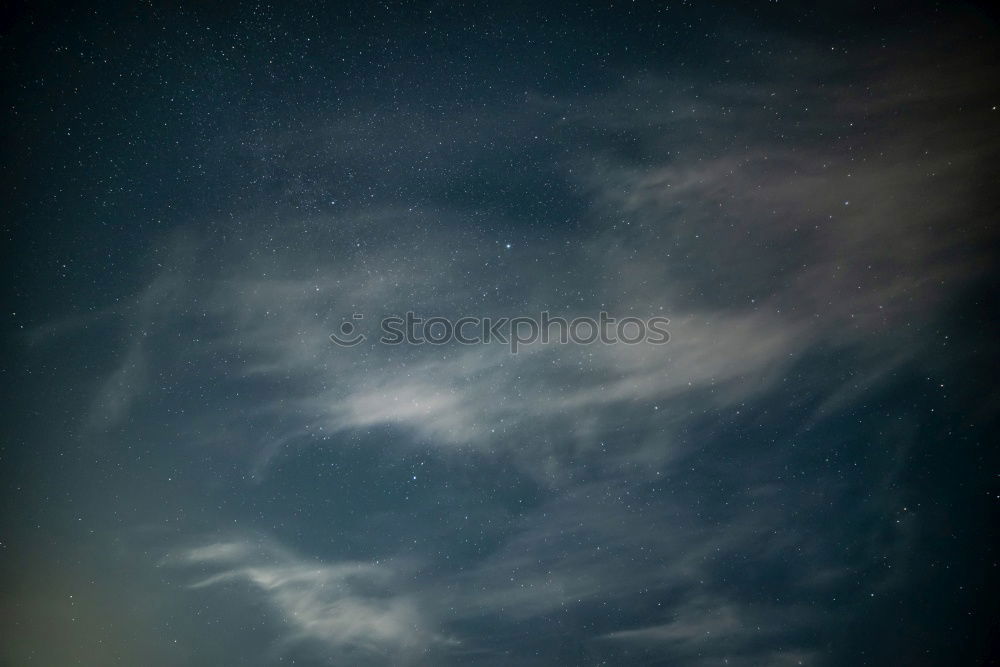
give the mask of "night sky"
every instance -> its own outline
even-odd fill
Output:
[[[2,31],[2,438],[0,442],[0,664],[57,666],[398,665],[984,665],[997,647],[998,355],[995,258],[1000,127],[997,14],[963,3],[284,3],[235,6],[147,2],[9,7]],[[377,339],[379,319],[410,312],[425,316],[669,317],[668,344],[535,343],[512,352],[503,343],[390,345]],[[338,347],[329,337],[349,320],[369,336],[356,347]]]

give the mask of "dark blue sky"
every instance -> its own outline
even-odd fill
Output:
[[[971,665],[988,664],[996,628],[996,300],[997,41],[995,15],[970,4],[625,4],[335,4],[14,8],[3,32],[3,422],[0,456],[0,660],[3,665]],[[385,345],[376,339],[379,319],[411,312],[428,316],[669,317],[667,345],[531,344],[513,355],[505,344]],[[356,313],[368,341],[340,348],[328,337]]]

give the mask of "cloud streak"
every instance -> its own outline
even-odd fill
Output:
[[[390,660],[407,662],[433,646],[447,641],[429,630],[414,598],[392,592],[398,573],[388,563],[346,562],[327,564],[302,558],[269,542],[228,541],[211,543],[181,551],[166,562],[178,566],[218,569],[215,573],[192,584],[193,589],[213,587],[229,584],[247,586],[263,597],[288,628],[287,642],[315,641],[342,658],[366,663]]]

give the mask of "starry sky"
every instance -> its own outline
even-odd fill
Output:
[[[132,3],[12,7],[2,32],[3,408],[0,475],[0,665],[987,665],[997,635],[997,395],[996,166],[1000,151],[996,13],[965,3],[616,3]],[[531,344],[514,354],[503,344],[385,345],[373,337],[352,349],[333,345],[328,335],[357,313],[366,327],[403,312],[442,316],[669,317],[667,345]]]

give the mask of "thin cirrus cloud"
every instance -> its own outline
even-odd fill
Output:
[[[304,559],[273,543],[261,540],[255,542],[237,540],[207,544],[175,553],[164,562],[174,566],[218,570],[209,576],[189,585],[193,589],[221,586],[225,584],[244,585],[258,592],[272,607],[288,628],[287,642],[317,641],[341,657],[366,662],[390,659],[396,660],[423,652],[428,646],[449,641],[429,631],[414,601],[409,596],[392,593],[397,574],[388,563],[349,562],[330,564]]]
[[[341,656],[418,661],[421,655],[493,650],[464,636],[463,628],[495,618],[516,627],[611,604],[631,620],[589,627],[595,644],[657,646],[679,659],[777,664],[818,661],[810,634],[839,603],[817,601],[852,568],[850,558],[831,554],[830,539],[811,538],[801,516],[828,507],[791,474],[798,452],[779,450],[746,463],[743,507],[715,507],[683,483],[688,476],[717,474],[709,483],[725,488],[725,457],[698,467],[691,463],[717,434],[701,422],[709,411],[732,413],[779,390],[804,356],[836,353],[857,374],[800,381],[811,400],[799,418],[801,434],[919,356],[922,346],[900,346],[892,333],[932,319],[962,285],[981,275],[987,265],[977,246],[987,236],[967,172],[984,164],[996,145],[977,145],[956,126],[960,150],[947,152],[908,111],[929,108],[950,128],[958,124],[946,107],[968,95],[968,89],[884,82],[875,67],[864,90],[839,87],[811,94],[786,81],[774,81],[767,96],[720,84],[696,100],[652,76],[589,100],[608,116],[574,113],[567,100],[533,101],[556,118],[553,135],[573,138],[628,134],[635,152],[618,151],[599,138],[568,151],[554,167],[587,198],[578,224],[594,233],[582,241],[556,233],[512,250],[464,226],[466,218],[487,216],[499,228],[508,223],[503,214],[425,205],[417,211],[397,206],[332,216],[291,232],[271,230],[240,241],[181,236],[132,308],[119,311],[125,340],[118,364],[99,384],[89,423],[105,427],[121,425],[152,396],[194,395],[217,376],[225,376],[224,407],[212,415],[184,406],[194,448],[231,440],[239,464],[263,481],[274,462],[307,446],[339,447],[353,434],[389,427],[394,435],[389,450],[401,456],[424,446],[443,458],[508,457],[553,496],[512,521],[494,549],[460,571],[416,576],[398,563],[307,559],[272,541],[214,541],[180,552],[170,563],[211,571],[192,588],[243,585],[268,603],[285,626],[287,642],[317,642]],[[381,316],[413,310],[425,315],[524,314],[593,315],[602,308],[623,315],[670,317],[671,342],[665,346],[533,345],[512,356],[505,346],[393,348],[374,344],[337,349],[326,338],[344,318],[362,312],[373,327]],[[805,595],[763,608],[721,567],[727,559],[764,572],[778,571]],[[902,531],[870,538],[871,550],[898,554],[910,537]],[[665,471],[673,476],[672,500],[639,502]],[[648,108],[634,112],[613,103],[639,90]],[[780,109],[799,121],[773,128],[764,120]],[[873,577],[872,590],[898,581],[896,573]],[[875,502],[888,512],[897,498],[888,492]],[[764,125],[771,131],[750,136],[744,128]],[[178,330],[194,332],[179,343]]]
[[[337,222],[337,234],[319,235],[339,257],[334,263],[321,251],[283,253],[279,235],[271,255],[245,256],[254,243],[220,251],[235,270],[202,275],[190,265],[179,270],[209,290],[196,306],[218,330],[201,344],[211,354],[240,356],[238,371],[250,376],[296,375],[309,390],[306,396],[290,396],[270,407],[286,421],[284,442],[318,427],[330,433],[385,424],[401,426],[442,444],[487,442],[501,419],[506,430],[525,420],[565,417],[634,400],[658,400],[711,386],[733,402],[766,388],[783,363],[816,345],[871,344],[871,336],[944,300],[951,290],[986,267],[970,250],[982,235],[974,228],[955,230],[941,222],[975,201],[960,176],[992,150],[988,145],[941,157],[929,154],[917,164],[901,159],[920,152],[919,125],[908,134],[906,108],[940,102],[941,90],[926,98],[881,82],[876,68],[864,94],[837,87],[813,94],[783,89],[780,81],[759,110],[727,86],[703,96],[695,113],[667,114],[650,130],[650,117],[626,113],[612,122],[655,146],[671,123],[683,129],[696,121],[709,137],[691,142],[697,160],[669,158],[662,164],[640,165],[601,153],[567,158],[565,165],[596,193],[594,216],[614,211],[632,221],[568,252],[559,241],[540,243],[516,263],[521,282],[530,287],[523,313],[546,309],[569,315],[588,312],[551,287],[553,274],[537,260],[557,252],[566,273],[595,284],[608,303],[640,315],[665,314],[672,318],[673,342],[662,349],[589,348],[553,349],[511,358],[498,349],[448,351],[443,359],[398,353],[350,359],[350,351],[332,351],[325,336],[352,312],[367,312],[372,328],[379,316],[424,307],[458,315],[480,310],[481,288],[466,281],[483,238],[432,231],[444,219],[458,225],[464,212],[386,211]],[[150,308],[141,306],[130,324],[130,352],[99,393],[99,411],[114,422],[127,411],[150,363],[143,348]],[[846,136],[820,137],[804,148],[773,137],[740,138],[741,127],[789,97],[809,110],[788,138],[800,138],[840,114]],[[640,88],[661,109],[690,109],[692,102],[663,83],[646,78]],[[903,117],[885,137],[873,130],[847,137],[853,123],[883,123],[895,113]],[[354,233],[367,233],[365,253],[354,255],[339,240]],[[158,277],[140,303],[162,303],[162,285],[177,269]],[[415,215],[426,222],[398,230],[391,225]],[[954,85],[946,90],[958,100],[968,91]],[[583,120],[566,113],[567,132]],[[257,447],[273,452],[273,443],[258,443]],[[177,317],[168,311],[156,325]]]
[[[743,593],[725,586],[713,572],[718,563],[735,558],[755,562],[759,568],[780,561],[801,586],[821,592],[845,575],[824,559],[789,560],[789,553],[811,553],[815,547],[790,534],[788,543],[770,537],[793,527],[789,515],[773,508],[737,514],[725,525],[708,530],[686,502],[648,507],[631,498],[627,482],[584,483],[520,517],[510,537],[487,557],[456,572],[402,559],[326,562],[296,555],[270,538],[238,536],[177,551],[164,562],[189,579],[195,570],[203,574],[189,585],[193,590],[238,585],[257,592],[274,610],[286,629],[282,640],[285,645],[320,644],[329,654],[362,662],[390,659],[399,662],[431,660],[448,661],[470,656],[489,662],[503,659],[509,652],[475,630],[482,622],[497,627],[498,636],[561,617],[568,619],[606,607],[663,621],[657,625],[632,628],[615,627],[614,620],[599,620],[591,640],[595,652],[619,642],[659,646],[681,660],[779,661],[809,655],[808,630],[828,611],[793,600],[783,604],[748,604]],[[780,652],[770,648],[773,640],[785,646]],[[529,651],[533,640],[525,639]]]

